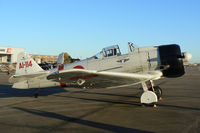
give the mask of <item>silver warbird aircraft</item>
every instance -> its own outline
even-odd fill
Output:
[[[61,86],[65,86],[69,84],[76,84],[83,87],[100,87],[98,88],[107,87],[117,87],[121,86],[141,84],[144,92],[141,96],[140,100],[142,105],[147,104],[154,104],[158,102],[162,95],[162,91],[159,86],[155,86],[153,81],[159,79],[163,77],[173,77],[173,78],[182,76],[185,72],[183,62],[183,60],[188,59],[190,54],[186,53],[182,54],[179,45],[174,44],[157,46],[134,48],[133,44],[128,42],[129,52],[126,54],[121,54],[119,47],[116,45],[110,47],[104,48],[96,55],[81,61],[75,62],[68,64],[61,65],[56,68],[46,71],[43,70],[27,53],[23,52],[18,55],[18,60],[16,68],[16,73],[8,80],[13,84],[13,88],[23,89],[36,88],[40,89],[41,88]],[[38,92],[37,90],[34,97],[38,97]]]

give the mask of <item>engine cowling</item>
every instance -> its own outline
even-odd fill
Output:
[[[163,74],[163,76],[168,77],[179,77],[185,74],[185,71],[183,61],[183,56],[181,52],[180,46],[176,44],[172,44],[168,45],[163,45],[159,46],[159,52],[161,64],[161,67],[165,68],[162,70]]]

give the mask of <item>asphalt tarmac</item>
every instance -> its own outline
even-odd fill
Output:
[[[39,94],[39,98],[33,98],[34,89],[24,90],[19,90],[11,88],[7,81],[9,75],[1,73],[0,76],[0,133],[61,133],[65,132],[70,133],[111,133],[116,132],[125,133],[142,132],[146,133],[151,132],[167,133],[171,132],[181,133],[179,132],[188,133],[200,133],[200,69],[197,67],[188,67],[185,75],[179,78],[166,79],[162,79],[156,82],[163,90],[163,100],[158,103],[156,108],[148,107],[142,108],[139,100],[142,90],[138,89],[140,86],[134,86],[121,88],[103,89],[84,89],[62,88],[54,88],[42,89]]]

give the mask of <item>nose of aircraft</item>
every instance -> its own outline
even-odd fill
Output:
[[[170,66],[166,68],[168,69],[163,70],[163,76],[168,77],[178,77],[184,75],[185,72],[183,62],[183,56],[181,52],[180,46],[176,44],[172,44],[168,45],[163,45],[159,46],[159,51],[161,63],[162,66]]]

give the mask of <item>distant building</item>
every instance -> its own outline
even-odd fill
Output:
[[[13,64],[17,63],[17,59],[18,55],[20,52],[24,52],[24,48],[20,48],[6,47],[0,46],[0,64],[9,64],[7,63]],[[39,55],[31,54],[30,56],[39,64],[44,63],[48,63],[52,64],[57,62],[58,58],[58,56],[43,55]]]
[[[32,53],[31,57],[39,64],[44,62],[49,63],[56,63],[58,59],[58,56],[54,56],[44,55],[33,55]]]
[[[5,47],[0,46],[0,64],[15,63],[17,62],[17,57],[19,53],[24,51],[24,48],[19,48]]]

